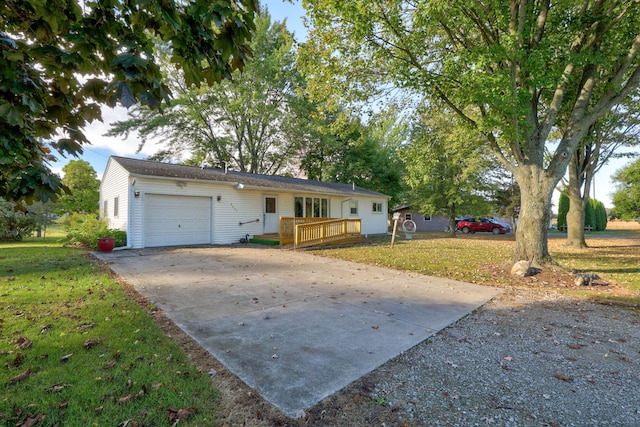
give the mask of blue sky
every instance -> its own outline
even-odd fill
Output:
[[[91,144],[84,147],[84,152],[79,158],[90,163],[101,178],[110,155],[115,155],[136,158],[144,158],[156,152],[159,146],[148,142],[140,153],[136,153],[138,146],[138,139],[133,135],[126,139],[104,136],[112,122],[126,119],[126,110],[122,107],[111,109],[104,106],[103,113],[104,122],[95,122],[86,128],[85,132]],[[306,32],[302,19],[304,12],[300,1],[294,0],[293,3],[281,0],[262,1],[267,7],[272,16],[273,20],[281,21],[286,19],[289,30],[294,33],[296,40],[304,40]],[[596,177],[594,186],[595,198],[603,202],[606,207],[612,207],[610,194],[615,190],[609,177],[631,161],[627,159],[618,159],[612,161],[602,169]],[[60,157],[58,162],[51,165],[52,169],[61,174],[61,170],[64,165],[74,158],[64,158]],[[557,208],[557,192],[554,196],[554,203]]]

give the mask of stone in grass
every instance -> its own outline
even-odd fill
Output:
[[[575,286],[586,286],[603,285],[605,286],[609,284],[605,282],[596,274],[590,273],[579,273],[575,275]]]
[[[532,267],[530,262],[525,260],[517,261],[513,266],[511,270],[511,275],[522,277],[526,277],[533,276],[541,272],[541,270],[535,267]]]

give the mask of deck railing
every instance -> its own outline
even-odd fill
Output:
[[[281,218],[280,227],[280,245],[293,243],[295,248],[324,244],[334,242],[341,242],[360,241],[362,237],[361,234],[361,219],[340,219],[318,218]]]
[[[283,245],[289,244],[293,244],[295,240],[295,229],[296,225],[330,220],[332,218],[316,218],[294,217],[280,217],[280,232],[279,230],[280,238],[280,244]]]

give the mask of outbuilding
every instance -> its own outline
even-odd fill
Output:
[[[127,231],[127,246],[133,248],[206,244],[227,244],[236,242],[245,237],[279,232],[281,218],[348,218],[361,220],[361,234],[386,234],[389,196],[352,185],[286,177],[246,173],[216,168],[189,166],[112,156],[109,160],[100,185],[100,217],[108,219],[110,228]]]

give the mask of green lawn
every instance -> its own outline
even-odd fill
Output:
[[[214,425],[217,393],[207,372],[201,372],[190,362],[181,348],[161,331],[154,321],[154,312],[148,312],[125,294],[121,286],[90,257],[85,250],[63,247],[60,234],[53,231],[44,239],[30,238],[18,244],[0,243],[0,388],[0,425],[19,426],[38,424],[45,426],[136,425],[172,426],[180,416],[179,425]],[[416,233],[413,240],[399,238],[391,250],[389,237],[369,238],[364,244],[350,247],[316,250],[317,254],[489,285],[509,286],[516,284],[508,274],[514,243],[513,236],[463,235],[453,239],[442,233]],[[592,233],[587,236],[591,248],[580,250],[565,248],[562,234],[553,234],[548,244],[555,260],[569,268],[596,273],[619,285],[616,292],[583,289],[588,296],[640,304],[640,231],[604,234]]]
[[[179,346],[161,332],[153,320],[153,316],[125,295],[121,287],[81,249],[64,248],[55,235],[46,239],[31,239],[15,244],[0,243],[0,361],[2,365],[0,376],[0,426],[30,425],[40,419],[39,425],[89,426],[94,425],[140,425],[173,426],[179,411],[180,425],[212,425],[215,412],[216,392],[207,373],[199,372],[190,362]]]
[[[396,238],[394,249],[390,248],[391,237],[371,237],[364,245],[338,248],[325,248],[313,251],[317,254],[376,265],[494,286],[505,286],[522,284],[507,274],[511,266],[515,243],[513,235],[495,235],[487,234],[459,235],[454,239],[444,233],[415,233],[412,240],[406,240],[402,235]],[[615,230],[598,233],[587,233],[587,242],[590,248],[584,249],[572,249],[563,245],[567,236],[560,233],[551,233],[549,240],[549,250],[554,260],[564,267],[581,272],[592,272],[620,286],[617,295],[610,291],[601,298],[629,298],[636,303],[640,302],[640,230]],[[597,293],[604,289],[581,287],[582,292],[591,290]]]

